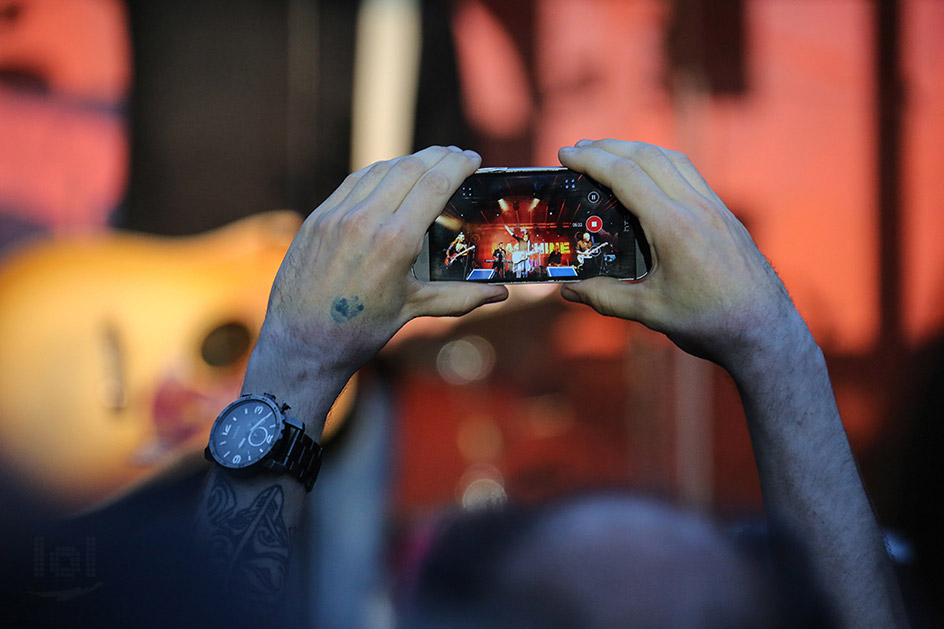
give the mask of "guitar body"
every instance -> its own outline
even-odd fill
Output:
[[[600,256],[601,250],[608,243],[601,243],[584,252],[578,252],[576,256],[578,260],[577,268],[581,268],[586,260]]]
[[[0,467],[9,479],[31,490],[38,500],[67,512],[90,507],[131,489],[181,460],[201,453],[211,424],[219,410],[238,394],[246,362],[264,317],[268,293],[281,260],[300,222],[297,215],[279,212],[248,218],[206,235],[174,239],[110,232],[46,239],[21,248],[0,261]],[[344,406],[335,416],[346,414],[354,394],[351,385],[338,404]]]
[[[464,256],[468,255],[475,249],[475,245],[472,245],[460,252],[457,252],[453,254],[447,255],[445,262],[445,266],[446,268],[450,267],[453,262],[457,259]]]

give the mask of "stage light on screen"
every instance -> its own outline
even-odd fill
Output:
[[[503,212],[508,210],[509,206],[507,202],[504,198],[500,198],[498,201],[499,206]]]
[[[540,202],[538,198],[534,198],[531,203],[529,207],[529,211],[533,211],[537,206]]]
[[[443,226],[445,228],[454,232],[458,232],[462,227],[462,221],[456,218],[452,217],[448,217],[444,215],[441,215],[435,219],[436,223]]]

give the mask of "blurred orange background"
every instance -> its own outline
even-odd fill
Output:
[[[57,515],[93,508],[182,470],[200,473],[202,445],[216,412],[234,396],[262,319],[270,282],[298,224],[353,169],[436,143],[479,150],[486,166],[554,166],[558,148],[585,138],[611,137],[650,142],[685,152],[749,230],[782,278],[827,356],[841,414],[880,520],[914,544],[928,590],[944,592],[941,465],[944,359],[944,248],[939,243],[944,195],[936,172],[944,158],[944,3],[937,0],[519,0],[232,0],[222,3],[181,0],[0,0],[0,455],[1,493],[18,518],[32,505]],[[334,626],[374,605],[391,549],[403,546],[443,509],[509,497],[527,501],[591,487],[620,486],[732,517],[759,515],[763,503],[736,389],[721,369],[682,353],[661,336],[632,323],[602,317],[561,299],[554,286],[517,286],[508,302],[456,319],[420,319],[408,324],[351,387],[332,423],[321,477],[309,503],[304,592],[295,597],[314,625]]]
[[[289,207],[304,215],[360,160],[386,158],[429,142],[462,144],[481,151],[485,165],[555,165],[557,148],[584,138],[614,137],[647,141],[685,152],[752,233],[787,285],[829,358],[844,422],[882,509],[898,475],[882,465],[905,459],[920,388],[926,373],[918,356],[942,334],[944,250],[937,241],[942,195],[935,168],[944,161],[944,4],[933,0],[800,2],[757,0],[717,4],[692,0],[574,0],[410,2],[236,2],[227,10],[176,2],[159,11],[146,3],[111,0],[3,0],[0,4],[0,199],[4,252],[12,260],[29,242],[117,228],[167,237],[202,232],[257,212]],[[485,480],[512,494],[535,496],[602,482],[628,485],[731,511],[759,509],[760,498],[736,393],[720,371],[684,356],[639,326],[599,318],[540,288],[521,288],[506,307],[458,321],[412,322],[381,357],[394,389],[390,403],[398,418],[396,512],[407,515],[459,499],[474,481]],[[393,58],[399,80],[375,98],[399,104],[370,109],[357,81]],[[240,321],[258,326],[267,280],[256,286],[258,308]],[[363,52],[382,35],[403,54]],[[0,400],[20,395],[1,377]],[[232,391],[232,363],[219,378]],[[376,139],[393,126],[389,144]]]

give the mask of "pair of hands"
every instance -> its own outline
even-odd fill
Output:
[[[506,287],[457,282],[420,282],[410,273],[425,233],[462,181],[481,164],[479,155],[453,147],[431,147],[408,156],[377,163],[352,174],[303,224],[284,260],[273,287],[262,338],[278,344],[323,369],[351,373],[379,351],[404,323],[417,316],[462,315],[484,304],[506,299]],[[667,335],[683,349],[729,368],[754,347],[784,336],[784,320],[798,319],[786,290],[741,223],[726,208],[684,154],[643,143],[612,140],[583,141],[559,151],[560,163],[611,188],[626,207],[639,218],[652,252],[652,268],[645,278],[634,283],[601,277],[561,286],[564,299],[585,303],[604,314],[640,322]]]

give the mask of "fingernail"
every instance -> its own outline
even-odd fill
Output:
[[[446,148],[454,152],[462,152],[462,148],[461,150],[458,146],[452,145],[450,145],[446,147]]]
[[[588,139],[582,139],[575,144],[576,147],[584,147],[592,143],[592,141]]]
[[[562,147],[559,151],[566,153],[571,153],[577,150],[573,147],[568,147],[570,146],[566,147]]]
[[[463,151],[463,153],[470,157],[475,158],[479,158],[480,160],[481,156],[478,153],[472,150],[467,150]]]

